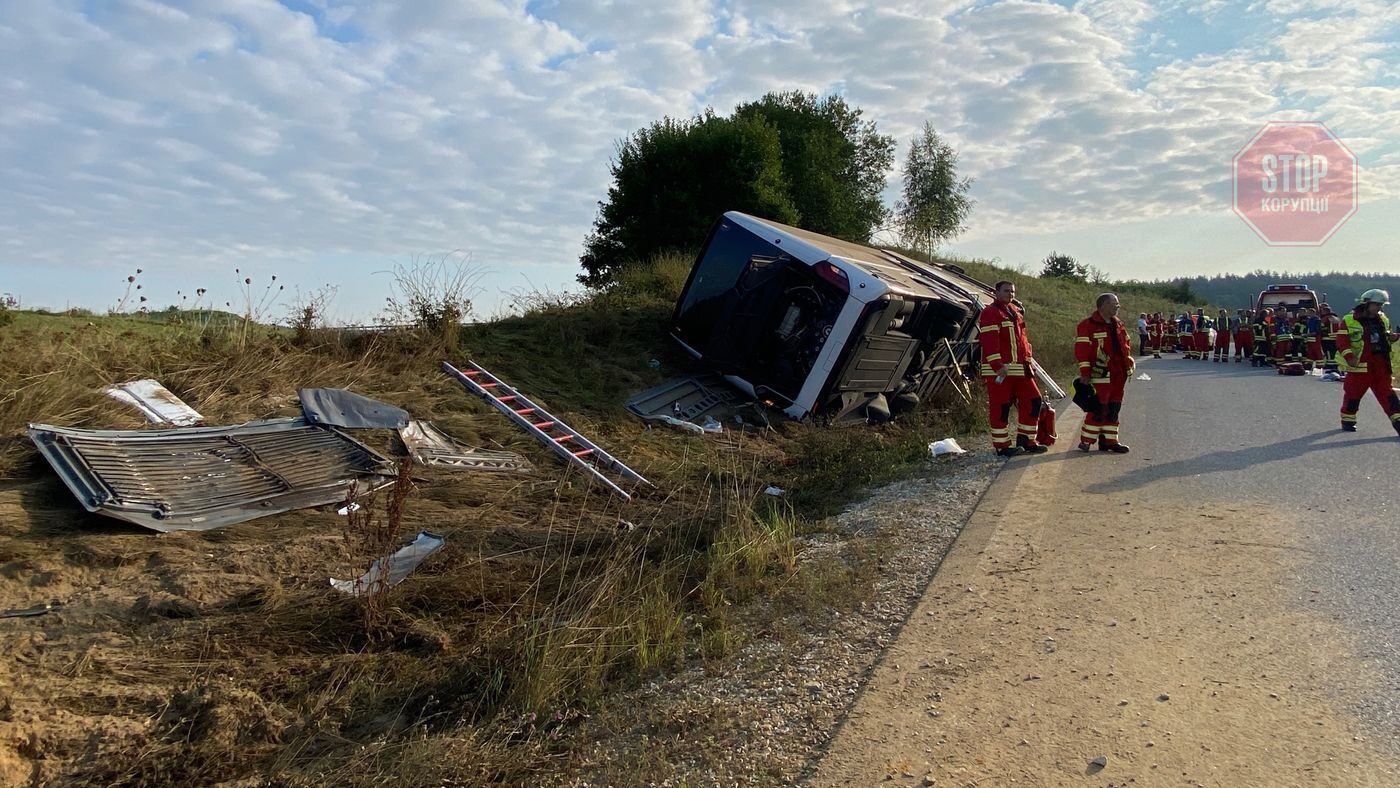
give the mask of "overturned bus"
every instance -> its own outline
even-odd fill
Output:
[[[952,265],[923,263],[894,252],[832,238],[737,212],[728,212],[711,228],[673,313],[671,334],[697,361],[743,392],[799,420],[813,416],[832,421],[857,418],[883,422],[913,408],[944,385],[964,386],[964,372],[977,361],[977,317],[993,290]]]

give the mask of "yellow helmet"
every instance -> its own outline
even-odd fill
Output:
[[[1389,295],[1387,291],[1379,289],[1370,289],[1363,293],[1357,304],[1378,303],[1383,306],[1389,304]]]

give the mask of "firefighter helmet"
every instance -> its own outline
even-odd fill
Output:
[[[1358,302],[1360,304],[1377,303],[1383,306],[1388,305],[1389,301],[1389,295],[1387,291],[1379,289],[1370,289],[1363,293]]]

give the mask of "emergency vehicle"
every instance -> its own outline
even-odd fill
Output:
[[[1254,305],[1256,309],[1284,307],[1287,312],[1295,314],[1304,309],[1315,309],[1324,301],[1305,284],[1272,284],[1259,294]]]

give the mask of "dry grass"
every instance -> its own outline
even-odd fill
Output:
[[[815,529],[863,486],[888,481],[926,462],[928,441],[980,429],[980,409],[940,401],[891,426],[827,429],[789,424],[769,433],[699,436],[644,428],[621,409],[625,396],[687,370],[687,361],[666,337],[667,320],[689,260],[674,256],[632,272],[611,291],[584,298],[524,297],[523,314],[486,324],[399,332],[275,331],[239,323],[49,316],[20,313],[0,333],[0,500],[0,597],[6,607],[31,604],[35,595],[63,598],[64,612],[46,619],[47,641],[9,640],[6,682],[27,688],[9,701],[26,715],[63,708],[65,723],[36,729],[30,758],[45,780],[113,784],[206,784],[258,775],[287,784],[512,784],[551,780],[567,761],[570,726],[610,693],[699,658],[719,669],[752,629],[815,607],[850,607],[870,581],[870,567],[809,565],[796,561],[794,537]],[[135,429],[140,417],[97,392],[102,384],[154,376],[217,424],[297,414],[297,387],[340,386],[399,405],[470,444],[525,452],[540,470],[533,476],[469,474],[428,467],[405,469],[413,481],[367,508],[377,519],[345,519],[327,511],[292,512],[206,533],[159,537],[84,514],[22,436],[25,422]],[[656,483],[625,505],[567,470],[436,369],[454,332],[449,360],[473,359],[524,389]],[[327,587],[326,578],[356,576],[375,558],[424,528],[446,535],[447,545],[403,583],[367,601],[346,598]],[[1084,292],[1015,275],[1042,355],[1061,368],[1057,339],[1078,320]],[[356,434],[385,453],[397,449],[387,435]],[[770,484],[789,490],[782,500],[761,493]],[[980,278],[998,278],[1006,272],[969,267]]]
[[[799,577],[792,540],[861,484],[882,480],[923,457],[923,444],[965,421],[937,413],[883,429],[828,431],[792,425],[774,433],[702,437],[643,428],[620,408],[625,396],[686,368],[664,331],[686,262],[676,257],[580,303],[538,298],[527,315],[460,329],[454,361],[470,356],[537,397],[657,484],[625,506],[541,453],[536,445],[437,371],[441,334],[250,330],[242,324],[20,314],[0,332],[0,348],[11,362],[0,373],[0,594],[6,607],[28,604],[35,593],[63,599],[65,612],[44,621],[50,637],[41,647],[14,640],[10,650],[43,649],[42,662],[10,661],[8,683],[28,688],[10,703],[40,715],[61,705],[65,723],[43,729],[30,753],[45,780],[111,784],[204,784],[261,774],[288,783],[516,784],[556,773],[571,723],[609,693],[698,658],[721,662],[747,635],[733,611],[744,604],[827,581]],[[539,467],[535,476],[470,474],[414,467],[412,493],[368,508],[386,514],[369,524],[322,511],[292,512],[206,533],[159,537],[84,514],[22,436],[26,421],[106,428],[140,428],[140,416],[98,393],[101,385],[154,376],[217,424],[296,414],[298,386],[345,387],[404,407],[471,444],[522,451]],[[341,597],[325,579],[358,575],[373,558],[423,528],[447,535],[447,546],[402,583],[368,602]],[[355,435],[386,453],[396,450],[389,436]],[[761,494],[771,484],[791,489],[787,504]]]

